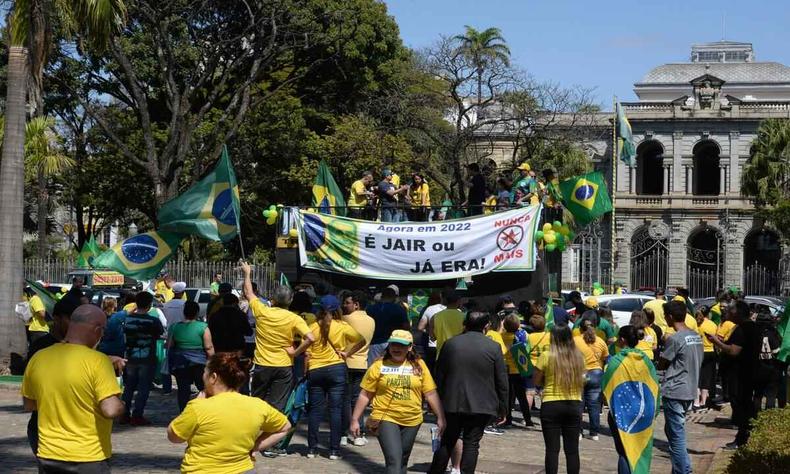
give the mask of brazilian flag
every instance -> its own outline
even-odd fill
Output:
[[[76,264],[78,268],[88,268],[92,266],[94,260],[101,252],[95,240],[94,235],[91,235],[89,240],[83,244],[83,246],[79,253]]]
[[[225,242],[235,237],[238,232],[240,211],[238,186],[235,174],[229,159],[226,147],[223,147],[222,154],[213,171],[182,194],[164,204],[158,211],[159,230],[186,235],[196,235],[206,239]]]
[[[306,266],[313,268],[323,268],[342,273],[352,273],[359,267],[360,261],[357,224],[354,220],[340,217],[336,217],[308,211],[300,211],[301,220],[297,223],[301,232],[300,237],[304,240],[307,262]]]
[[[341,191],[333,177],[325,161],[321,160],[316,178],[312,188],[312,204],[318,212],[343,216],[346,216],[346,204]]]
[[[548,332],[555,326],[554,319],[553,301],[550,295],[546,305],[545,315],[544,313],[545,323],[545,331]]]
[[[155,278],[162,268],[176,252],[179,245],[185,235],[161,231],[151,231],[130,237],[118,243],[95,259],[93,264],[97,267],[104,267],[112,269],[124,275],[140,280]]]
[[[597,171],[580,176],[573,177],[560,183],[560,189],[562,193],[565,207],[573,214],[575,221],[583,225],[612,210],[613,208],[602,173]]]
[[[632,474],[649,474],[652,457],[653,433],[654,420],[659,412],[659,387],[655,367],[648,357],[640,350],[628,348],[611,357],[602,380],[603,393],[608,401]]]
[[[525,330],[521,329],[516,333],[514,342],[510,349],[510,353],[516,368],[522,377],[529,377],[532,373],[532,368],[530,356],[531,349],[528,338]]]
[[[41,300],[47,314],[53,315],[54,311],[54,307],[56,303],[57,299],[55,296],[38,283],[30,280],[26,280],[27,283],[34,292]]]
[[[717,302],[716,304],[711,307],[710,312],[710,320],[714,322],[717,326],[721,324],[721,304]]]
[[[617,147],[617,152],[620,160],[624,162],[628,166],[632,168],[636,166],[636,151],[630,123],[625,115],[623,108],[619,102],[616,103],[617,115],[616,125]]]
[[[782,339],[782,342],[779,351],[776,358],[784,363],[788,362],[788,356],[790,356],[790,299],[784,303],[784,310],[777,328]]]
[[[284,286],[290,289],[291,287],[290,283],[286,275],[282,272],[280,274],[279,282],[280,286]]]

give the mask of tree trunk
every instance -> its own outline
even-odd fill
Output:
[[[24,196],[24,150],[26,111],[26,87],[28,51],[24,46],[10,46],[7,73],[7,94],[5,108],[5,125],[0,166],[0,218],[3,222],[0,226],[0,274],[4,276],[6,284],[0,286],[0,356],[6,356],[12,352],[24,353],[26,348],[23,322],[14,313],[14,305],[22,298],[23,280],[23,234]]]
[[[37,178],[38,182],[38,208],[37,213],[38,251],[37,251],[39,259],[46,259],[48,251],[47,244],[47,220],[49,208],[47,186],[47,180],[44,174],[43,169],[39,169]]]

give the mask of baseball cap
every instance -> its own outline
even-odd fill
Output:
[[[394,343],[404,345],[413,345],[413,338],[412,334],[408,331],[404,330],[394,330],[388,340],[389,343]]]
[[[392,284],[387,287],[388,288],[392,289],[395,293],[396,296],[399,296],[399,289],[397,285],[393,284]]]
[[[517,168],[518,170],[529,171],[531,170],[531,168],[529,164],[525,162],[523,163],[521,163]]]
[[[382,175],[385,176],[390,176],[393,174],[391,170],[392,169],[386,168],[385,167],[382,171]]]
[[[175,293],[182,293],[185,291],[186,287],[186,283],[184,282],[177,282],[173,284],[172,289]]]
[[[320,298],[320,302],[321,308],[326,311],[336,311],[340,306],[339,300],[336,296],[332,295],[326,295]]]
[[[588,297],[585,301],[585,305],[590,308],[597,308],[599,305],[597,298],[593,297]]]

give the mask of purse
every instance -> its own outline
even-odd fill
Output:
[[[394,398],[395,393],[393,392],[388,403],[386,408],[382,411],[382,415],[379,419],[375,419],[371,416],[368,417],[365,422],[365,426],[366,434],[369,434],[373,436],[377,436],[384,415],[389,408]],[[403,370],[401,366],[399,375],[403,375]]]

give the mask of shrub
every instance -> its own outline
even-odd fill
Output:
[[[790,429],[790,406],[783,409],[774,409],[762,411],[753,422],[753,427],[750,438],[747,444],[741,447],[735,452],[730,461],[727,472],[734,474],[764,474],[787,473],[790,468]]]

